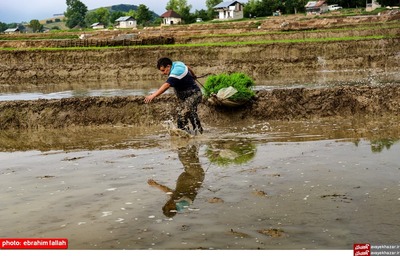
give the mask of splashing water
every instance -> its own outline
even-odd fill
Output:
[[[181,129],[177,128],[175,124],[174,124],[172,120],[167,120],[162,123],[162,125],[167,131],[170,136],[182,138],[190,138],[194,136]]]

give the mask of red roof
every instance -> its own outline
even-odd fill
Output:
[[[166,12],[161,15],[162,18],[181,18],[181,16],[179,14],[172,10],[170,10]]]

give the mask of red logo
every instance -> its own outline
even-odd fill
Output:
[[[371,247],[369,243],[365,244],[354,244],[353,246],[354,256],[370,256],[370,247]]]

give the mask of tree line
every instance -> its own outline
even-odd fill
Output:
[[[89,11],[86,5],[79,0],[66,0],[67,8],[64,14],[67,28],[72,28],[79,27],[86,28],[93,24],[98,22],[107,27],[114,24],[115,20],[123,16],[131,16],[136,20],[138,25],[146,26],[157,25],[161,24],[161,18],[156,15],[144,4],[140,4],[136,10],[131,9],[126,11],[115,10],[106,8],[99,8],[93,11]],[[305,12],[305,6],[309,0],[249,0],[244,6],[244,18],[272,16],[278,9],[282,14],[289,14]],[[198,17],[205,21],[212,20],[217,16],[213,7],[224,1],[222,0],[205,0],[207,10],[195,10],[192,14],[190,11],[192,6],[187,4],[187,0],[169,0],[165,8],[167,10],[173,10],[179,14],[182,18],[183,22],[187,24],[195,22]],[[366,6],[366,2],[369,2],[373,0],[327,0],[328,5],[337,4],[345,8],[361,8]],[[30,26],[34,32],[42,31],[43,27],[38,20],[31,20]],[[391,6],[400,4],[400,0],[377,0],[383,6]],[[14,28],[19,25],[15,23],[7,24],[0,22],[0,31],[4,31],[8,28]]]
[[[283,14],[291,14],[301,12],[305,12],[305,6],[309,0],[249,0],[244,6],[244,18],[271,16],[274,12],[278,10]],[[70,29],[74,25],[79,24],[82,26],[90,24],[92,22],[101,22],[107,26],[108,21],[112,22],[124,13],[109,12],[104,8],[97,9],[95,12],[87,13],[87,7],[78,0],[67,0],[67,11],[64,15],[68,18],[67,25]],[[182,18],[183,22],[187,24],[196,22],[196,18],[200,18],[205,21],[212,20],[216,17],[215,6],[224,0],[206,0],[206,10],[197,10],[193,13],[190,12],[192,6],[187,4],[187,0],[169,0],[165,8],[167,10],[173,10],[179,14]],[[143,25],[159,25],[162,21],[153,17],[147,6],[141,4],[137,11],[133,11],[125,14],[136,19],[138,24]],[[327,0],[328,5],[337,4],[345,8],[360,8],[366,6],[366,0]],[[377,0],[383,6],[400,5],[400,0]]]

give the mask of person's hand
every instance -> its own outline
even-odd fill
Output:
[[[149,179],[148,182],[149,185],[157,185],[157,182],[152,179]]]
[[[156,97],[152,94],[150,95],[146,97],[145,97],[144,101],[146,104],[152,101],[152,100]]]

